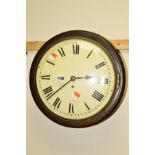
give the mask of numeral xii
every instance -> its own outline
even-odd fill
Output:
[[[73,45],[73,54],[79,54],[80,47],[77,43],[76,45]]]
[[[67,112],[71,113],[74,113],[74,108],[72,103],[69,103],[69,111]]]

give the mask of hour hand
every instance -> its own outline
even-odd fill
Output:
[[[87,75],[83,77],[74,77],[77,79],[86,79],[87,80],[95,77]]]
[[[85,78],[85,79],[89,80],[88,79],[94,78],[94,76],[92,76],[86,75]]]

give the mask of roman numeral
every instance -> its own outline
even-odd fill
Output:
[[[80,47],[77,43],[76,45],[73,45],[73,54],[79,54]]]
[[[62,101],[61,100],[58,96],[53,104],[54,107],[58,109],[59,108]]]
[[[109,79],[107,78],[106,77],[104,83],[107,84],[109,83]]]
[[[86,58],[89,58],[93,51],[94,50],[90,51],[90,52]]]
[[[50,80],[50,75],[45,75],[40,77],[42,78],[40,79],[49,80]]]
[[[88,110],[90,110],[89,106],[85,103],[87,102],[84,102],[85,105]]]
[[[69,103],[69,111],[67,111],[71,114],[74,113],[74,108],[72,103]]]
[[[104,95],[103,95],[97,91],[95,90],[92,96],[93,97],[97,100],[100,101],[103,99]]]
[[[48,87],[44,89],[43,90],[43,91],[46,96],[47,100],[52,96],[53,90],[51,86]]]
[[[62,49],[58,49],[58,51],[62,58],[63,57],[65,56],[65,53],[62,47],[60,48]]]
[[[46,62],[50,64],[55,65],[53,62],[47,60]]]
[[[97,69],[105,65],[105,63],[103,62],[95,66],[96,70]]]

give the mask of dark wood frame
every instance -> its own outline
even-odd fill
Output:
[[[91,32],[80,30],[71,30],[73,31],[68,31],[55,36],[46,42],[40,49],[36,55],[32,63],[30,71],[30,80],[29,78],[31,92],[34,100],[39,109],[50,119],[55,122],[64,126],[78,128],[86,127],[94,125],[99,123],[105,120],[111,116],[118,108],[120,106],[121,100],[124,94],[125,90],[126,79],[125,72],[125,68],[122,60],[117,50],[113,47],[111,43],[101,36],[97,34]],[[55,114],[47,108],[41,99],[38,92],[36,82],[36,74],[38,66],[39,63],[42,57],[48,49],[58,42],[68,38],[70,37],[79,37],[83,38],[88,39],[95,42],[105,48],[110,56],[114,64],[115,69],[119,79],[119,83],[118,83],[114,93],[113,96],[109,102],[106,107],[105,107],[98,113],[91,117],[85,119],[77,120],[72,120],[63,118]]]

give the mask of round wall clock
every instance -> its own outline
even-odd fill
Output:
[[[75,30],[62,33],[54,37],[45,43],[40,49],[36,55],[33,61],[30,71],[30,88],[35,102],[39,109],[50,119],[55,122],[64,126],[78,128],[91,126],[103,121],[110,117],[118,108],[122,99],[124,93],[125,87],[125,70],[124,65],[120,56],[117,51],[111,44],[111,43],[99,35],[91,32],[79,30]]]

